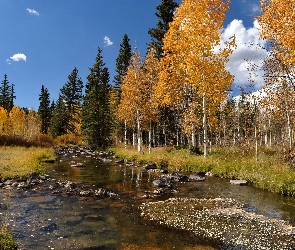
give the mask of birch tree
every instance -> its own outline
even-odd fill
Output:
[[[125,130],[126,132],[127,126],[131,127],[136,128],[137,132],[137,142],[138,152],[142,152],[142,128],[144,121],[144,115],[146,102],[145,95],[143,95],[144,92],[142,76],[142,66],[143,68],[141,57],[139,52],[133,52],[130,61],[128,69],[125,76],[123,77],[123,81],[121,87],[122,92],[120,102],[118,106],[118,119],[125,123]],[[127,138],[125,136],[125,144]]]
[[[152,136],[152,124],[153,122],[157,122],[158,104],[155,94],[155,85],[156,85],[158,81],[159,65],[159,60],[157,57],[157,50],[152,47],[150,47],[147,53],[144,61],[143,70],[143,79],[145,87],[145,98],[147,101],[145,108],[146,117],[148,121],[148,124],[147,129],[149,133],[148,139],[148,143],[149,153],[151,152]]]
[[[229,56],[233,51],[234,39],[228,42],[224,48],[216,49],[220,42],[221,35],[220,31],[223,27],[223,22],[225,18],[225,14],[229,9],[229,1],[216,0],[212,1],[202,0],[198,1],[190,0],[184,0],[181,5],[177,8],[173,21],[170,23],[170,27],[164,38],[163,57],[161,61],[162,69],[159,75],[158,93],[158,97],[162,100],[162,104],[173,105],[180,107],[192,106],[202,99],[203,121],[204,156],[207,157],[207,117],[211,117],[215,115],[217,107],[226,99],[226,90],[230,90],[233,77],[226,68],[226,64]]]

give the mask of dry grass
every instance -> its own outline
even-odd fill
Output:
[[[39,172],[43,172],[43,166],[42,161],[46,160],[53,159],[54,155],[53,149],[45,148],[39,148],[33,147],[29,148],[23,147],[8,147],[2,146],[4,147],[0,147],[0,175],[2,180],[18,177],[21,179],[26,179],[30,172],[34,171]]]

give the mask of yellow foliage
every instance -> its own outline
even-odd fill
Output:
[[[140,53],[133,53],[127,73],[124,75],[121,87],[122,92],[120,102],[118,106],[117,114],[120,121],[126,121],[132,127],[142,107],[143,98],[142,95],[142,65]]]
[[[10,112],[9,113],[10,122],[11,130],[11,134],[14,135],[18,136],[22,136],[25,134],[26,122],[26,115],[24,110],[17,106],[14,106]]]
[[[293,67],[295,60],[295,32],[294,28],[295,22],[295,13],[294,15],[295,4],[294,0],[260,0],[261,3],[262,15],[256,19],[258,19],[261,27],[261,37],[268,40],[273,41],[274,45],[278,50],[279,57],[282,59],[283,63],[289,66]]]
[[[3,107],[0,107],[0,135],[5,135],[6,128],[8,119],[7,112]]]
[[[233,77],[226,68],[226,64],[229,56],[232,52],[235,45],[235,39],[228,41],[225,47],[218,50],[216,46],[219,45],[221,36],[220,30],[223,26],[223,22],[225,18],[225,14],[228,9],[229,1],[216,0],[212,1],[202,0],[198,1],[190,0],[184,0],[176,11],[174,18],[167,33],[164,38],[163,57],[161,61],[161,69],[159,75],[159,81],[157,85],[157,97],[161,102],[162,105],[169,105],[178,109],[185,109],[189,107],[200,107],[200,102],[204,93],[206,95],[209,120],[214,121],[210,116],[214,116],[220,104],[227,97],[226,90],[230,90]],[[191,127],[191,122],[187,125]]]

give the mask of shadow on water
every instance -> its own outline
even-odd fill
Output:
[[[218,249],[209,246],[218,245],[218,242],[207,242],[202,239],[197,239],[188,233],[156,225],[140,217],[138,207],[142,202],[155,201],[168,198],[168,196],[149,199],[144,199],[145,191],[154,189],[152,181],[158,177],[159,173],[147,171],[140,167],[133,167],[121,166],[113,161],[104,161],[100,158],[80,156],[74,157],[61,158],[59,162],[48,167],[48,172],[51,178],[71,181],[77,183],[84,183],[90,187],[101,188],[118,191],[118,197],[108,198],[82,197],[76,195],[54,194],[47,188],[35,190],[21,191],[17,190],[11,191],[2,190],[0,194],[2,201],[0,208],[2,212],[2,220],[6,221],[19,243],[21,249],[78,249],[82,250],[99,249],[186,249]],[[252,187],[230,185],[227,180],[211,177],[202,182],[177,183],[177,188],[180,192],[172,195],[176,197],[203,198],[229,197],[245,204],[248,211],[289,222],[295,225],[295,216],[294,212],[295,202],[293,198],[284,197],[259,190]],[[82,163],[77,167],[72,167],[78,163]]]

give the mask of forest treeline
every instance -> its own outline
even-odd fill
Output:
[[[42,85],[39,97],[40,103],[37,111],[20,108],[14,105],[14,85],[10,85],[6,74],[0,86],[0,135],[15,136],[26,140],[43,135],[54,138],[58,143],[84,143],[90,146],[103,148],[113,144],[122,143],[137,146],[139,152],[143,151],[144,145],[149,151],[156,146],[173,146],[189,148],[197,152],[201,149],[206,157],[212,145],[224,146],[251,147],[256,149],[260,146],[272,147],[277,145],[282,146],[288,150],[292,148],[294,138],[293,127],[295,115],[294,100],[295,89],[294,80],[295,44],[293,32],[294,22],[292,11],[295,7],[294,1],[288,0],[283,2],[272,0],[267,1],[261,0],[261,15],[255,18],[260,22],[261,39],[267,39],[268,55],[263,66],[265,73],[265,83],[262,91],[264,95],[254,96],[242,91],[240,97],[233,97],[229,94],[234,78],[226,67],[229,57],[235,49],[235,36],[231,37],[224,46],[220,46],[221,32],[230,2],[226,0],[206,1],[183,0],[179,6],[174,0],[162,0],[160,5],[156,6],[158,21],[156,27],[148,30],[151,40],[143,57],[136,48],[132,48],[127,33],[123,38],[116,61],[116,75],[112,81],[102,56],[102,50],[98,48],[97,54],[85,82],[79,77],[77,67],[70,72],[68,80],[61,89],[57,101],[51,101],[48,89]]]

